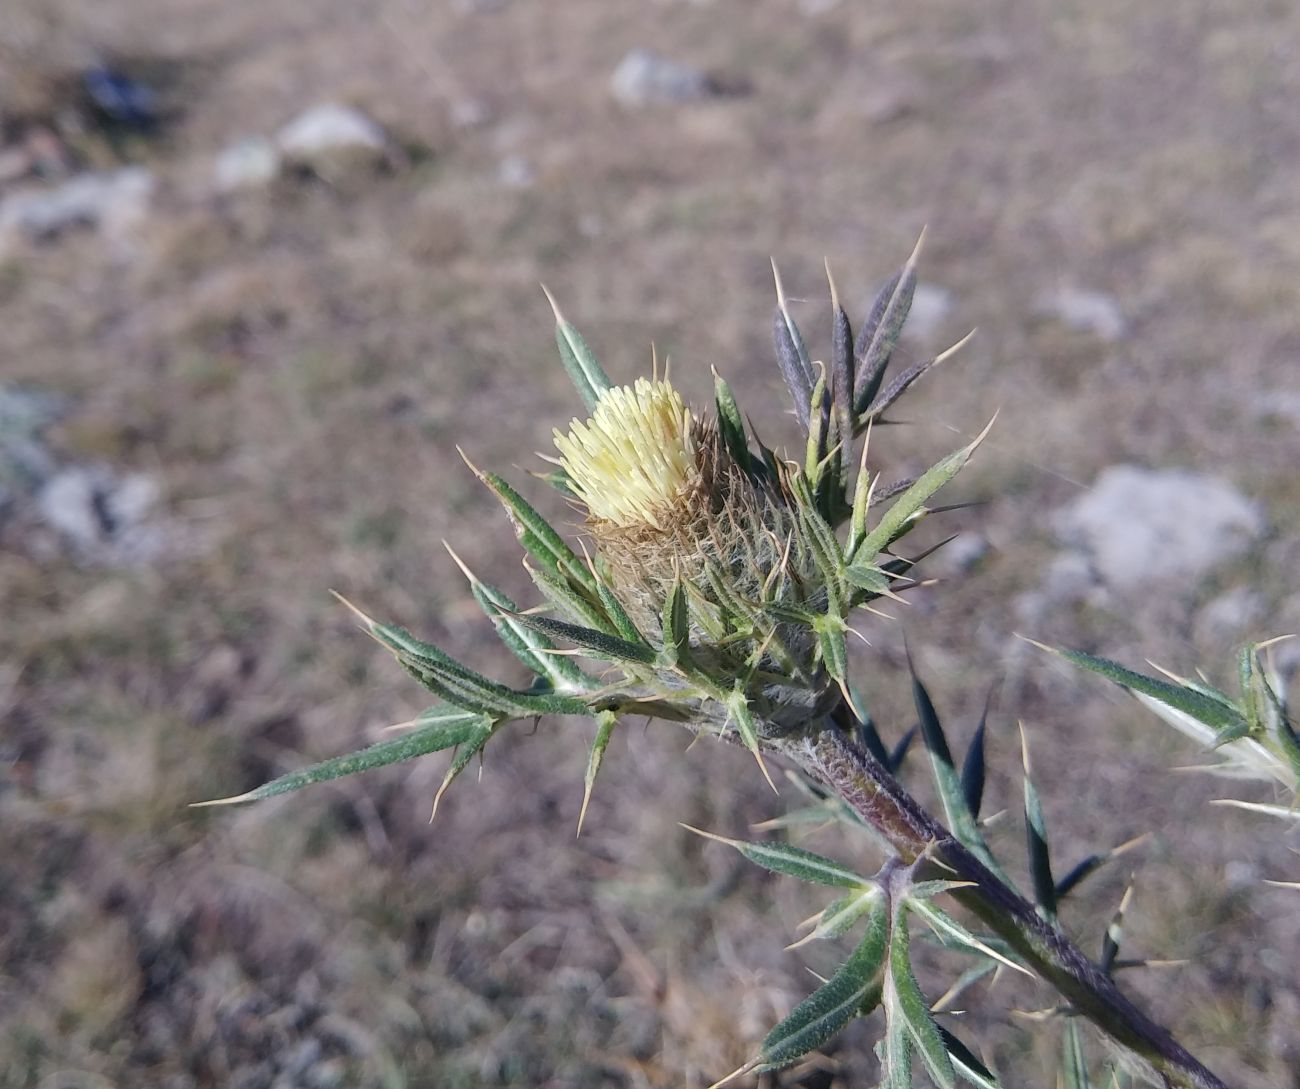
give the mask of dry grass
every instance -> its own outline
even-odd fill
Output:
[[[1111,462],[1183,465],[1223,474],[1267,502],[1276,531],[1252,565],[1205,586],[1161,587],[1151,601],[1056,613],[1038,636],[1181,665],[1224,662],[1228,648],[1191,644],[1191,618],[1209,595],[1241,582],[1264,587],[1271,603],[1259,635],[1300,624],[1296,427],[1263,419],[1267,391],[1294,387],[1300,324],[1299,70],[1284,52],[1300,21],[1288,4],[1148,3],[839,6],[812,18],[793,0],[613,5],[517,0],[492,14],[414,3],[12,0],[0,33],[0,101],[47,110],[63,73],[102,51],[163,57],[186,71],[183,117],[160,142],[133,148],[163,179],[158,211],[127,258],[84,235],[10,259],[0,280],[4,377],[67,392],[76,408],[51,436],[60,454],[157,473],[187,547],[143,572],[79,567],[9,529],[1,552],[0,1085],[668,1086],[704,1084],[731,1068],[832,960],[779,949],[818,901],[687,838],[677,820],[733,833],[780,810],[745,757],[631,729],[614,741],[583,839],[572,841],[587,732],[569,721],[504,741],[426,825],[437,760],[236,812],[192,813],[186,801],[244,790],[272,773],[356,744],[420,706],[420,696],[328,600],[331,586],[491,669],[508,672],[437,541],[446,536],[486,577],[527,598],[511,534],[451,448],[460,442],[481,465],[524,467],[578,407],[552,355],[544,278],[620,380],[643,372],[653,341],[697,400],[717,363],[770,441],[791,439],[767,342],[772,253],[815,328],[827,254],[846,293],[861,299],[930,224],[924,274],[956,297],[944,334],[982,326],[965,359],[931,378],[881,452],[901,474],[1001,413],[997,432],[963,488],[998,500],[951,523],[984,529],[995,550],[978,574],[931,594],[907,616],[924,672],[959,724],[977,714],[989,669],[1008,670],[991,791],[994,809],[1014,802],[1012,719],[1029,722],[1051,824],[1067,857],[1153,829],[1139,863],[1134,949],[1191,963],[1130,982],[1242,1089],[1298,1085],[1295,895],[1258,885],[1291,858],[1248,818],[1205,809],[1213,785],[1164,772],[1190,755],[1100,687],[1027,659],[1011,638],[1014,596],[1035,586],[1050,543],[1041,515]],[[233,139],[273,129],[319,100],[354,101],[392,129],[412,153],[409,166],[353,185],[286,183],[234,202],[203,195],[208,157]],[[608,96],[608,73],[630,46],[649,45],[750,87],[748,94],[629,114]],[[1033,318],[1035,294],[1060,282],[1111,291],[1131,318],[1129,338],[1111,346]],[[865,686],[885,722],[908,725],[898,631],[881,628],[861,662]],[[1015,1084],[1044,1083],[1048,1049],[1017,1030],[978,1033]],[[836,1052],[841,1085],[874,1077],[870,1031],[857,1028]],[[517,152],[537,169],[531,189],[496,184],[498,159]],[[1076,920],[1103,919],[1127,874],[1102,878]],[[489,125],[458,131],[448,112],[469,94],[489,104]]]

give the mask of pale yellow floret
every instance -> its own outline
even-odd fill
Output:
[[[696,455],[692,433],[692,415],[679,393],[665,381],[651,382],[641,377],[631,387],[613,387],[602,394],[589,421],[572,420],[568,436],[555,430],[555,441],[572,486],[593,517],[627,528],[643,525],[666,529],[674,507],[696,478]]]

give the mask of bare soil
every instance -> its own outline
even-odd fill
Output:
[[[995,433],[953,496],[990,502],[948,516],[943,530],[978,529],[993,547],[978,569],[926,590],[899,623],[871,625],[860,683],[892,738],[911,725],[901,632],[961,740],[997,684],[989,810],[1008,809],[998,842],[1019,859],[1017,719],[1025,723],[1060,862],[1150,831],[1152,839],[1086,888],[1065,921],[1093,949],[1129,878],[1138,890],[1126,927],[1131,954],[1180,962],[1130,973],[1126,983],[1234,1087],[1300,1087],[1300,919],[1295,892],[1262,883],[1297,875],[1281,830],[1206,802],[1258,789],[1175,772],[1197,755],[1103,684],[1064,673],[1013,638],[1055,548],[1045,515],[1117,461],[1219,474],[1267,507],[1271,534],[1247,561],[1196,585],[1168,584],[1154,563],[1149,592],[1053,610],[1029,636],[1224,676],[1234,641],[1195,623],[1205,603],[1239,585],[1261,590],[1267,610],[1242,638],[1300,628],[1300,423],[1276,406],[1300,393],[1300,7],[1272,2],[814,4],[805,0],[510,3],[312,0],[7,0],[0,24],[0,105],[11,139],[22,125],[57,121],[75,71],[106,56],[162,74],[174,113],[158,132],[120,142],[83,131],[74,150],[83,165],[147,164],[160,183],[148,221],[123,245],[87,230],[10,252],[0,266],[2,378],[65,395],[71,408],[46,438],[60,460],[145,472],[160,481],[174,548],[145,566],[85,562],[17,515],[0,530],[0,1087],[704,1086],[740,1064],[839,951],[781,949],[822,899],[688,836],[678,821],[736,834],[783,811],[747,757],[656,727],[615,738],[581,839],[573,839],[591,725],[564,719],[507,737],[428,814],[446,760],[433,758],[236,811],[186,808],[372,739],[428,702],[327,595],[331,587],[486,670],[519,680],[440,545],[442,538],[512,596],[532,600],[505,517],[455,454],[508,473],[563,524],[574,517],[526,473],[580,405],[555,359],[544,280],[620,381],[647,372],[652,342],[697,404],[709,396],[711,363],[727,375],[767,442],[795,440],[768,340],[774,255],[810,336],[825,337],[824,257],[856,313],[929,225],[922,277],[952,293],[951,313],[901,352],[914,360],[979,325],[970,348],[930,377],[875,449],[886,474],[914,472],[999,414]],[[336,178],[294,176],[236,198],[213,195],[211,157],[326,100],[353,104],[385,126],[401,149],[384,169]],[[1000,1013],[1050,1006],[1050,992],[1003,983],[974,997],[959,1027],[1014,1086],[1053,1083],[1059,1030]],[[633,110],[613,100],[609,74],[638,45],[709,72],[720,94]],[[1036,312],[1040,293],[1066,285],[1112,295],[1128,323],[1118,341],[1070,330]],[[866,1021],[782,1086],[873,1085],[876,1021]],[[871,853],[829,831],[800,842],[873,866]],[[962,965],[937,958],[923,983],[936,996]],[[500,175],[512,155],[532,168],[523,186]],[[464,127],[471,99],[487,116]]]

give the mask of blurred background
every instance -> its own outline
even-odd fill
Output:
[[[796,439],[769,344],[774,256],[816,356],[829,350],[825,257],[856,320],[928,224],[920,288],[899,357],[915,362],[979,325],[975,341],[925,379],[872,449],[885,477],[916,472],[1000,413],[993,434],[950,498],[988,502],[944,517],[930,539],[960,531],[898,622],[871,619],[857,665],[861,687],[891,740],[911,726],[902,631],[953,733],[965,742],[992,686],[990,809],[1010,809],[998,838],[1021,876],[1017,719],[1025,723],[1060,865],[1149,831],[1151,838],[1088,886],[1065,920],[1091,952],[1127,881],[1137,883],[1126,952],[1182,962],[1125,979],[1231,1085],[1300,1086],[1300,920],[1295,893],[1263,882],[1296,877],[1297,861],[1277,826],[1206,802],[1267,792],[1168,769],[1196,762],[1194,750],[1102,682],[1064,672],[1012,633],[1223,679],[1239,642],[1300,629],[1300,8],[1273,2],[862,4],[835,0],[449,1],[5,0],[0,41],[0,1087],[703,1086],[731,1070],[835,961],[835,948],[781,949],[825,899],[688,835],[677,821],[738,835],[797,801],[771,795],[748,757],[661,727],[616,735],[581,838],[573,840],[591,725],[564,719],[504,737],[428,818],[446,760],[436,757],[238,810],[186,808],[370,741],[429,702],[329,597],[331,587],[504,679],[519,680],[439,541],[519,600],[534,601],[505,517],[454,451],[507,474],[562,524],[575,518],[527,473],[580,405],[556,360],[543,279],[619,381],[648,372],[651,343],[698,404],[718,366],[769,444]],[[1052,1083],[1058,1031],[996,1013],[1051,1005],[1048,991],[1001,982],[961,1023],[1013,1085]],[[876,1077],[874,1020],[856,1026],[784,1086],[871,1085]],[[798,841],[869,867],[870,851],[830,830]],[[964,965],[935,958],[931,996]]]

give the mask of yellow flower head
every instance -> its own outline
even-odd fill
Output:
[[[671,524],[673,510],[697,480],[696,451],[692,434],[693,416],[679,393],[665,381],[649,381],[640,377],[633,386],[609,388],[601,396],[590,419],[584,423],[573,419],[568,436],[556,429],[555,440],[573,489],[593,517],[625,528],[648,526],[663,530]]]

